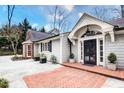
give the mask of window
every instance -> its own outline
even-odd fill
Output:
[[[27,46],[28,50],[28,56],[31,56],[31,45],[29,45]]]
[[[103,40],[100,40],[100,62],[103,62]]]
[[[49,50],[48,49],[47,43],[45,43],[45,51]]]
[[[52,52],[52,41],[44,43],[41,43],[41,51],[48,51]]]

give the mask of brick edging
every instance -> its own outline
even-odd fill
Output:
[[[85,69],[72,66],[64,65],[65,64],[60,64],[60,65],[72,68],[85,71],[97,74],[109,77],[121,80],[124,80],[124,78],[114,76],[106,74],[93,71],[92,71]]]

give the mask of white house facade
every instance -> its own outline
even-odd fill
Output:
[[[115,53],[117,57],[117,67],[120,68],[124,68],[124,31],[123,27],[119,27],[119,25],[113,25],[112,23],[108,23],[89,15],[85,13],[84,13],[74,27],[71,32],[61,33],[45,37],[35,41],[31,41],[33,42],[32,52],[33,50],[33,57],[35,57],[42,52],[47,55],[47,59],[49,62],[51,54],[52,55],[55,55],[57,58],[57,60],[59,63],[68,62],[69,58],[69,56],[72,52],[75,56],[76,63],[77,62],[78,62],[82,64],[88,64],[101,66],[106,67],[106,65],[108,62],[107,58],[110,53]],[[22,49],[24,50],[23,53],[27,53],[24,51],[27,49]],[[22,55],[25,57],[25,54]]]

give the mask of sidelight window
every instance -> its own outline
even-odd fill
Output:
[[[103,62],[103,40],[100,40],[100,62]]]

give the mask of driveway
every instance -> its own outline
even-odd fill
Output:
[[[3,77],[9,80],[9,84],[10,86],[8,87],[13,88],[26,88],[27,86],[22,78],[23,77],[27,75],[30,75],[35,74],[41,72],[52,71],[57,68],[62,67],[58,64],[54,65],[49,63],[43,64],[38,63],[40,62],[36,62],[31,59],[18,61],[11,61],[11,57],[13,56],[0,56],[0,77]]]

